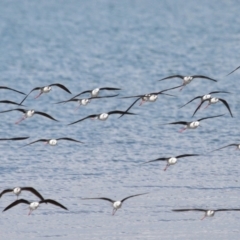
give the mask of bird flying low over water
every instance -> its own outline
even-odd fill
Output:
[[[212,151],[211,152],[219,150],[225,148],[232,146],[235,146],[236,148],[236,150],[240,150],[240,143],[232,143],[234,144],[230,144],[222,147],[214,150]]]
[[[126,115],[124,114],[131,115],[137,115],[137,114],[124,111],[114,110],[116,111],[111,111],[106,113],[96,114],[90,115],[77,121],[73,122],[67,125],[71,125],[79,122],[89,118],[96,119],[103,121],[107,120],[109,116],[109,115],[114,114],[121,114]]]
[[[19,204],[20,203],[28,204],[30,210],[28,215],[30,215],[32,211],[37,209],[41,203],[49,203],[62,208],[66,210],[69,210],[66,207],[54,200],[50,199],[45,199],[38,202],[30,202],[24,199],[21,199],[17,200],[12,203],[6,207],[3,211],[3,212],[6,211],[11,208]]]
[[[15,109],[8,110],[4,111],[1,111],[0,113],[4,113],[12,111],[19,111],[25,114],[24,115],[18,122],[17,120],[16,124],[17,124],[26,119],[26,118],[30,118],[31,117],[35,114],[41,115],[55,121],[59,121],[49,115],[43,112],[32,110],[34,109],[30,110],[17,108]]]
[[[55,84],[51,84],[47,86],[41,87],[36,87],[31,90],[24,98],[21,102],[20,104],[22,104],[31,93],[36,90],[40,90],[40,92],[35,98],[35,99],[39,97],[44,93],[46,93],[50,92],[53,86],[56,86],[71,94],[71,93],[64,85],[57,83],[53,83]]]
[[[17,197],[18,199],[18,197],[21,193],[23,191],[28,191],[32,193],[42,200],[44,200],[44,199],[40,193],[35,189],[31,187],[16,187],[12,189],[7,189],[3,190],[0,194],[0,198],[1,198],[3,194],[11,192],[13,192]]]
[[[210,99],[212,94],[221,93],[229,93],[231,92],[223,91],[214,91],[212,92],[211,92],[207,94],[200,96],[198,96],[192,99],[188,102],[180,107],[181,108],[185,106],[195,100],[200,98],[201,100],[200,105],[203,101],[208,100]]]
[[[167,164],[165,168],[164,169],[165,172],[169,166],[172,165],[176,164],[179,158],[189,157],[194,156],[199,156],[199,154],[182,154],[184,155],[180,155],[173,157],[168,157],[156,158],[158,159],[148,161],[144,163],[143,164],[151,162],[162,161],[167,161]]]
[[[0,86],[0,89],[5,89],[13,91],[19,93],[23,95],[27,95],[26,94],[20,91],[16,90],[15,89],[4,86]]]
[[[138,105],[141,105],[146,102],[155,102],[160,94],[170,96],[175,96],[173,95],[164,93],[164,92],[181,87],[182,86],[179,86],[175,87],[164,90],[158,92],[154,92],[146,94],[132,96],[126,97],[122,97],[125,98],[133,98],[137,97],[137,98],[130,106],[126,111],[127,112],[134,106],[137,101],[141,99],[141,103]],[[122,114],[119,118],[123,116],[125,114]]]
[[[65,140],[74,142],[83,143],[83,142],[70,138],[65,137],[65,138],[49,139],[40,139],[32,142],[23,146],[21,147],[23,147],[39,142],[44,142],[46,144],[53,146],[57,145],[57,142],[60,140]]]
[[[86,93],[90,93],[91,94],[91,98],[97,97],[100,91],[104,90],[113,91],[117,90],[121,90],[121,88],[104,87],[103,87],[101,88],[96,88],[92,90],[87,90],[80,93],[71,98],[70,100],[75,98],[81,95]],[[110,97],[112,96],[107,96]]]
[[[149,193],[141,193],[143,194],[138,194],[129,196],[121,200],[113,200],[109,198],[101,197],[97,198],[99,197],[95,198],[82,198],[82,200],[95,200],[93,199],[97,200],[95,199],[103,200],[111,202],[113,206],[113,210],[112,215],[114,215],[118,209],[120,209],[124,201],[125,201],[130,198],[134,198],[133,197],[144,195]]]
[[[229,105],[226,100],[225,100],[221,98],[212,97],[209,99],[207,99],[201,102],[199,106],[197,107],[192,116],[192,118],[195,114],[200,108],[205,101],[208,101],[208,103],[206,107],[205,107],[206,109],[209,105],[214,104],[220,101],[221,102],[225,105],[229,112],[232,118],[233,116],[233,115],[229,106]]]
[[[194,209],[174,209],[171,211],[178,212],[194,211],[197,211],[204,212],[204,216],[200,219],[202,220],[206,217],[213,217],[215,213],[215,212],[226,211],[240,211],[240,209],[218,209],[214,210],[204,209],[200,209],[196,208]]]
[[[160,81],[161,81],[173,78],[181,78],[183,81],[182,88],[180,89],[181,91],[183,87],[190,83],[193,79],[198,78],[200,78],[210,80],[216,82],[218,81],[216,80],[206,76],[200,75],[185,76],[181,75],[171,75],[173,76],[169,76],[159,80]]]
[[[220,114],[222,115],[218,115],[209,117],[202,118],[195,121],[188,122],[184,121],[180,121],[174,122],[163,124],[161,125],[174,124],[181,124],[186,126],[178,131],[181,132],[182,132],[186,130],[187,129],[195,129],[200,126],[200,121],[212,118],[220,117],[226,115],[224,114]]]

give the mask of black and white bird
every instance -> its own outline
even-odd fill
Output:
[[[32,212],[32,211],[37,209],[41,203],[49,203],[62,208],[66,210],[68,210],[67,208],[58,202],[54,200],[50,199],[44,199],[38,202],[31,202],[27,200],[23,199],[18,199],[20,200],[17,200],[12,203],[6,207],[3,211],[3,212],[6,211],[11,208],[21,203],[28,204],[29,206],[29,210],[30,210],[28,214],[29,216]]]
[[[28,139],[30,137],[15,137],[13,138],[0,138],[0,141],[10,141],[8,140],[12,141],[16,141]]]
[[[70,138],[66,137],[65,138],[49,139],[40,139],[32,142],[23,146],[21,147],[23,147],[39,142],[44,142],[44,143],[52,146],[56,146],[59,140],[65,140],[74,142],[83,143],[83,142]]]
[[[168,157],[156,158],[158,159],[148,161],[144,163],[144,164],[146,163],[160,161],[167,161],[167,165],[166,166],[164,169],[165,172],[169,166],[176,164],[179,158],[189,157],[194,156],[199,156],[199,154],[182,154],[184,155],[180,155],[173,157]]]
[[[180,107],[181,108],[185,106],[193,101],[197,99],[201,99],[201,103],[200,101],[199,106],[203,101],[208,100],[213,96],[210,95],[218,93],[229,93],[231,92],[223,91],[214,91],[212,92],[211,92],[207,94],[200,96],[198,96],[192,99],[188,102]]]
[[[225,76],[228,76],[240,68],[240,66],[239,66],[232,71]]]
[[[159,80],[160,81],[161,81],[173,78],[181,78],[183,81],[182,88],[180,89],[181,91],[183,87],[190,83],[193,79],[198,78],[200,78],[210,80],[216,82],[218,81],[216,80],[206,76],[200,75],[185,76],[181,75],[171,75],[173,76],[169,76]]]
[[[124,111],[114,110],[116,111],[112,111],[105,113],[97,114],[93,114],[79,120],[71,123],[67,125],[71,125],[82,121],[89,118],[96,119],[103,121],[107,120],[109,116],[109,115],[116,114],[121,114],[126,115],[124,114],[131,115],[137,115],[137,114]]]
[[[26,94],[20,91],[16,90],[15,89],[4,86],[0,86],[0,89],[5,89],[13,91],[19,93],[23,95],[27,95]]]
[[[112,91],[121,90],[121,88],[104,87],[103,87],[101,88],[96,88],[91,90],[87,90],[80,93],[71,98],[70,100],[75,98],[81,95],[86,93],[90,93],[91,98],[97,97],[100,91],[106,90],[108,91]],[[107,96],[110,97],[112,96]]]
[[[110,98],[118,96],[120,94],[114,94],[116,95],[106,96],[102,96],[94,97],[79,99],[76,98],[72,99],[72,98],[68,100],[64,101],[61,101],[54,104],[57,104],[71,102],[77,102],[79,106],[74,110],[76,110],[81,106],[85,106],[89,104],[91,101],[92,100],[97,99]]]
[[[175,89],[180,87],[182,86],[179,86],[175,87],[163,90],[158,92],[154,92],[146,94],[132,96],[124,97],[121,98],[134,98],[136,97],[137,99],[130,105],[126,111],[126,112],[130,110],[135,104],[137,101],[141,99],[141,101],[139,105],[141,105],[146,102],[155,102],[160,94],[170,96],[175,96],[173,95],[164,93],[164,92]],[[123,116],[122,114],[119,118]]]
[[[113,200],[109,198],[102,197],[96,198],[82,198],[82,200],[92,200],[96,199],[108,201],[112,203],[113,209],[112,215],[114,215],[118,209],[120,209],[124,201],[125,201],[130,198],[143,195],[147,194],[149,193],[141,193],[143,194],[138,194],[129,196],[121,200]]]
[[[214,150],[212,151],[211,152],[219,150],[225,148],[232,146],[235,146],[236,148],[236,150],[240,150],[240,143],[232,143],[234,144],[230,144],[222,147]]]
[[[194,209],[174,209],[171,211],[178,212],[194,211],[197,211],[204,212],[204,216],[200,219],[202,220],[206,217],[213,217],[215,213],[215,212],[228,211],[240,211],[240,209],[217,209],[213,210],[205,209],[200,209],[196,208]]]
[[[55,121],[59,121],[57,120],[51,116],[46,113],[38,111],[32,110],[34,109],[29,110],[25,109],[17,108],[15,109],[8,110],[4,111],[1,111],[0,113],[4,113],[14,111],[19,111],[23,113],[24,113],[23,117],[15,123],[18,124],[19,124],[19,123],[27,118],[29,118],[33,116],[35,114],[37,114],[48,118]]]
[[[200,126],[200,121],[212,118],[220,117],[226,115],[224,114],[220,114],[222,115],[218,115],[209,117],[202,118],[195,121],[188,122],[184,121],[171,122],[171,123],[164,124],[162,125],[173,124],[179,124],[184,125],[186,126],[178,131],[181,132],[182,132],[186,130],[187,129],[195,129]]]
[[[35,98],[35,99],[39,97],[44,93],[49,93],[51,90],[53,86],[54,86],[58,87],[67,92],[70,94],[72,93],[63,85],[58,83],[53,83],[55,84],[51,84],[47,86],[41,87],[36,87],[31,90],[24,98],[21,102],[20,104],[22,104],[31,93],[36,90],[39,90],[40,92]]]
[[[6,193],[13,192],[17,197],[18,199],[18,197],[21,193],[23,191],[28,191],[32,193],[38,197],[39,199],[44,200],[44,199],[40,193],[35,189],[31,187],[14,187],[16,188],[7,189],[3,190],[0,194],[0,198]]]
[[[233,115],[229,106],[229,105],[226,100],[225,100],[221,98],[211,97],[212,98],[202,101],[198,107],[197,107],[192,116],[193,117],[200,108],[204,102],[208,101],[208,103],[206,107],[204,108],[206,108],[211,105],[214,104],[218,103],[219,101],[223,103],[225,105],[229,112],[232,118],[233,116]]]

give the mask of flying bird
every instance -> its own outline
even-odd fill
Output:
[[[98,198],[82,198],[82,200],[90,200],[97,199],[104,200],[108,201],[112,203],[113,209],[112,215],[114,215],[118,209],[120,209],[124,201],[130,198],[142,195],[149,194],[147,193],[141,193],[143,194],[138,194],[129,196],[121,200],[113,200],[109,198],[102,197]]]
[[[130,106],[126,111],[127,112],[134,106],[137,101],[141,99],[141,101],[139,105],[141,105],[146,102],[155,102],[160,94],[171,96],[175,96],[173,95],[172,95],[164,93],[164,92],[174,89],[181,87],[182,86],[179,86],[175,87],[164,90],[157,92],[156,92],[145,94],[133,96],[125,97],[122,98],[135,98],[135,97],[137,98]],[[125,114],[122,114],[119,118],[123,116]]]
[[[193,79],[198,78],[200,78],[210,80],[216,82],[217,82],[217,80],[210,78],[206,76],[200,75],[185,76],[181,75],[171,75],[173,76],[169,76],[159,80],[160,81],[161,81],[173,78],[181,78],[183,81],[182,88],[180,89],[181,91],[183,87],[190,83]]]
[[[221,149],[226,148],[230,146],[235,146],[236,148],[236,150],[240,150],[240,144],[238,143],[239,144],[235,143],[234,144],[230,144],[222,147],[214,150],[210,152],[216,151]]]
[[[16,187],[12,189],[7,189],[3,190],[0,194],[0,198],[1,198],[3,194],[11,192],[13,192],[17,197],[18,199],[18,197],[21,193],[23,191],[28,191],[32,193],[42,200],[44,200],[44,199],[40,193],[35,189],[31,187]]]
[[[105,90],[112,91],[121,90],[121,88],[104,87],[103,87],[101,88],[96,88],[92,90],[87,90],[80,93],[71,98],[70,100],[75,98],[81,95],[86,93],[90,93],[91,94],[91,98],[97,97],[100,91]],[[107,96],[110,97],[112,96]]]
[[[114,110],[116,111],[111,111],[106,113],[96,114],[90,115],[77,121],[73,122],[67,125],[71,125],[79,122],[89,118],[96,119],[103,121],[107,120],[109,116],[109,115],[114,114],[121,114],[126,115],[124,114],[131,115],[137,115],[137,114],[124,111]]]
[[[35,98],[35,99],[39,97],[44,93],[46,93],[50,92],[53,86],[56,86],[67,92],[71,94],[71,93],[64,85],[57,83],[53,84],[51,84],[47,86],[41,87],[36,87],[31,90],[24,98],[21,102],[20,104],[22,104],[31,93],[36,90],[40,90],[40,92]]]
[[[19,93],[23,95],[27,95],[24,93],[19,91],[12,88],[11,88],[4,86],[0,86],[0,89],[5,89],[13,91]]]
[[[178,212],[193,211],[197,211],[204,212],[204,216],[200,219],[202,220],[206,217],[213,217],[215,213],[215,212],[226,211],[240,211],[240,209],[218,209],[214,210],[204,209],[199,209],[195,208],[197,209],[174,209],[171,211]]]
[[[23,113],[24,113],[23,117],[15,123],[18,124],[19,124],[19,123],[27,118],[29,118],[33,116],[35,114],[41,115],[55,121],[59,121],[49,115],[43,112],[32,110],[34,109],[30,110],[17,108],[15,109],[8,110],[4,111],[1,111],[0,113],[4,113],[12,111],[19,111]]]
[[[68,100],[55,103],[56,104],[63,103],[72,102],[76,102],[80,105],[75,109],[77,110],[80,106],[84,106],[88,105],[91,101],[92,100],[96,99],[109,98],[115,97],[119,95],[120,94],[114,94],[116,95],[106,96],[102,96],[94,97],[79,99],[76,98],[72,99],[72,98]]]
[[[167,164],[165,168],[164,169],[165,172],[169,166],[172,165],[176,164],[179,158],[189,157],[194,156],[199,156],[199,154],[184,154],[182,155],[181,155],[173,157],[168,157],[156,158],[158,159],[148,161],[144,163],[144,164],[146,163],[160,161],[167,161]]]
[[[45,144],[50,144],[48,145],[54,146],[58,144],[56,143],[60,140],[64,140],[76,142],[80,143],[84,143],[83,142],[70,138],[64,137],[66,138],[51,139],[40,139],[32,142],[23,146],[21,147],[23,147],[33,144],[37,142],[45,142]]]
[[[228,74],[225,76],[228,76],[240,68],[240,66],[239,66],[236,68]]]
[[[181,108],[185,106],[195,100],[200,98],[201,100],[200,105],[203,101],[208,100],[213,96],[211,96],[212,94],[221,93],[229,93],[231,92],[223,91],[214,91],[212,92],[211,92],[207,94],[200,96],[198,96],[192,99],[188,102],[180,107]]]
[[[19,204],[20,203],[28,204],[30,210],[28,215],[29,215],[33,212],[32,211],[37,209],[41,203],[50,203],[54,205],[62,208],[66,210],[69,210],[66,207],[54,200],[50,199],[45,199],[38,202],[30,202],[24,199],[21,199],[17,200],[12,203],[6,207],[3,211],[3,212],[6,211],[11,208]]]
[[[200,121],[207,119],[214,118],[226,115],[224,114],[220,114],[222,115],[218,115],[209,117],[202,118],[195,121],[188,122],[184,121],[180,121],[168,123],[167,124],[180,124],[185,125],[185,127],[181,129],[180,128],[180,132],[182,132],[186,130],[187,129],[196,129],[199,125],[200,127]],[[162,124],[165,125],[166,125],[166,124]]]
[[[221,102],[225,105],[229,112],[232,118],[233,116],[233,115],[229,106],[229,105],[226,100],[225,100],[221,98],[212,97],[209,99],[207,99],[201,102],[199,106],[197,107],[192,116],[192,118],[195,114],[200,108],[205,101],[208,101],[208,103],[206,107],[205,107],[206,109],[209,105],[214,104],[220,101]]]

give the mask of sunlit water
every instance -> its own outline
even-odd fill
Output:
[[[227,77],[224,77],[240,64],[239,57],[240,23],[238,1],[221,2],[217,1],[136,1],[26,1],[5,1],[0,2],[0,61],[1,85],[11,87],[27,93],[33,88],[55,83],[62,83],[74,94],[97,87],[119,87],[122,91],[102,91],[101,96],[120,93],[116,98],[92,100],[90,104],[75,111],[77,103],[53,104],[73,96],[56,87],[36,100],[37,91],[32,92],[24,103],[26,107],[45,112],[56,118],[59,123],[38,115],[24,121],[18,125],[14,124],[23,114],[17,111],[1,114],[1,137],[31,137],[26,141],[0,143],[1,155],[1,190],[18,186],[33,186],[45,197],[56,200],[67,207],[69,211],[50,205],[42,205],[28,217],[26,206],[21,204],[1,214],[1,239],[145,239],[239,239],[239,212],[218,212],[214,217],[201,221],[202,212],[175,213],[170,210],[177,208],[239,208],[239,152],[232,147],[209,153],[212,150],[239,141],[239,110],[238,86],[240,70]],[[173,79],[160,82],[156,80],[175,74],[190,75],[201,74],[217,79],[218,83],[198,78],[181,91],[175,90],[170,92],[177,97],[160,96],[155,103],[136,104],[131,110],[137,116],[125,116],[119,119],[117,115],[112,115],[104,122],[88,119],[71,126],[66,125],[88,115],[115,110],[126,110],[135,99],[120,99],[124,97],[158,91],[182,84],[181,79]],[[203,121],[198,129],[179,133],[180,125],[160,125],[175,121],[190,121],[199,99],[183,108],[178,108],[194,97],[216,90],[226,90],[232,94],[215,94],[228,101],[235,118],[231,118],[225,106],[219,103],[196,113],[195,119],[226,113],[223,117]],[[130,195],[146,192],[150,194],[127,200],[115,216],[111,216],[111,203],[99,200],[80,200],[86,197],[104,197],[120,199]],[[165,162],[141,163],[161,157],[175,156],[194,152],[202,156],[184,158],[164,172]],[[21,148],[26,144],[41,138],[55,138],[70,137],[84,142],[84,144],[62,141],[55,147],[38,143]],[[21,101],[23,96],[12,91],[0,90],[1,100]],[[0,205],[2,209],[15,200],[15,196],[9,193],[2,196]],[[22,192],[21,199],[36,200],[35,196],[27,192]],[[1,111],[17,107],[9,105],[0,104]]]

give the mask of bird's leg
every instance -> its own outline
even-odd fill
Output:
[[[113,208],[112,216],[113,215],[116,213],[117,209]]]
[[[27,214],[30,215],[31,215],[32,210],[30,209],[29,213]]]
[[[80,106],[82,105],[78,104],[80,105],[73,110],[76,111],[80,108]]]
[[[183,81],[182,87],[178,90],[181,91],[182,91],[183,87],[185,86]]]
[[[208,108],[208,107],[210,104],[210,102],[209,102],[204,109]]]
[[[139,105],[140,106],[144,104],[145,102],[142,98],[141,101]]]
[[[181,133],[187,129],[185,126],[184,128],[180,129],[179,132]]]
[[[16,124],[18,124],[27,118],[25,117],[24,115],[21,119],[16,122],[14,123]]]
[[[43,92],[41,90],[40,93],[33,99],[36,99],[41,96]]]
[[[206,213],[201,219],[202,220],[206,217]]]
[[[168,163],[164,169],[165,172],[169,166],[169,165]]]
[[[48,143],[48,141],[44,142],[44,145],[47,145]]]

